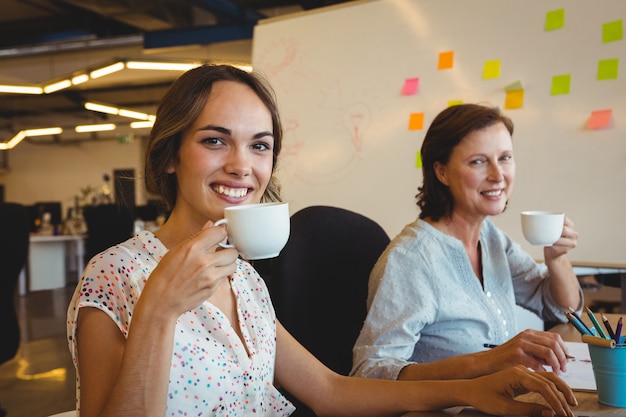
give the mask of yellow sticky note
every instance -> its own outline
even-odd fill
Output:
[[[522,108],[523,106],[524,94],[524,90],[512,90],[506,92],[506,95],[504,107],[506,109],[513,109]]]
[[[423,112],[421,113],[411,113],[410,116],[409,121],[408,130],[422,130],[424,125],[424,114]]]
[[[483,70],[483,79],[492,79],[499,78],[500,76],[501,61],[498,59],[494,60],[486,61],[485,60]]]
[[[457,105],[463,104],[463,101],[461,100],[449,100],[448,103],[448,107],[454,106]]]
[[[606,109],[604,110],[598,110],[592,112],[587,124],[587,129],[597,129],[602,128],[608,126],[611,120],[612,114],[612,109]]]
[[[449,51],[447,52],[443,52],[439,54],[438,69],[441,70],[445,69],[449,69],[453,67],[454,56],[454,52],[453,51]]]
[[[421,151],[417,151],[416,156],[416,168],[421,169],[423,165],[422,164]]]
[[[570,74],[561,75],[553,76],[552,79],[551,94],[554,95],[570,94]]]
[[[415,77],[417,78],[407,78],[405,81],[402,91],[402,95],[412,95],[417,93],[419,85],[419,78]]]
[[[622,19],[614,21],[603,24],[602,29],[602,39],[603,43],[606,43],[621,40],[623,39],[623,28]]]
[[[617,79],[618,77],[619,61],[618,57],[614,59],[599,60],[598,65],[597,80]]]
[[[546,13],[545,26],[545,31],[549,31],[563,28],[565,21],[565,9],[558,9],[556,10],[550,11]]]

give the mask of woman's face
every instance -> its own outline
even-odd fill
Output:
[[[515,174],[515,163],[513,158],[512,139],[504,124],[498,123],[484,129],[475,131],[469,134],[454,148],[449,161],[447,165],[435,163],[435,171],[439,180],[449,187],[454,201],[454,215],[461,215],[466,218],[481,220],[488,216],[502,213],[512,192]]]
[[[229,81],[220,81],[213,84],[211,92],[203,111],[190,128],[183,132],[178,158],[168,171],[177,173],[178,191],[174,210],[184,210],[186,215],[203,225],[208,219],[215,221],[223,217],[223,208],[234,205],[258,203],[263,195],[272,174],[274,140],[272,118],[269,110],[252,89],[241,83]]]

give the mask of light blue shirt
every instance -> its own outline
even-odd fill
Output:
[[[484,222],[479,239],[482,259],[484,289],[475,273],[461,241],[438,230],[426,222],[419,219],[407,226],[390,244],[372,270],[369,283],[368,314],[353,352],[354,365],[352,375],[396,380],[402,368],[411,363],[430,362],[458,355],[484,350],[483,344],[501,344],[517,334],[514,307],[517,304],[535,313],[545,321],[566,322],[562,307],[552,299],[548,284],[549,277],[547,267],[537,262],[488,219]]]

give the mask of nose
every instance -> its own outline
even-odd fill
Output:
[[[488,179],[494,182],[499,182],[503,180],[504,179],[503,170],[501,166],[499,164],[495,163],[490,163],[489,166]]]
[[[249,156],[244,149],[237,148],[233,148],[229,154],[224,167],[225,171],[230,175],[238,177],[246,177],[250,175],[252,171],[251,162]]]

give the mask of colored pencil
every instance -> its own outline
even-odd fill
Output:
[[[580,323],[586,330],[587,332],[588,333],[593,335],[593,331],[592,333],[591,331],[582,320],[581,318],[572,307],[568,307],[570,311],[570,312]]]
[[[593,336],[593,333],[578,319],[574,315],[569,312],[565,312],[565,314],[568,319],[573,326],[583,335],[587,334],[588,335]]]
[[[588,317],[589,317],[597,331],[598,335],[602,338],[606,339],[607,337],[598,321],[590,308],[586,306],[586,309]]]
[[[614,339],[617,344],[620,344],[621,333],[622,327],[622,317],[620,317],[618,321],[617,326],[615,332],[615,339]]]
[[[615,339],[615,335],[611,326],[609,322],[607,317],[603,314],[601,314],[602,319],[605,327],[607,331],[609,336],[611,339]]]

